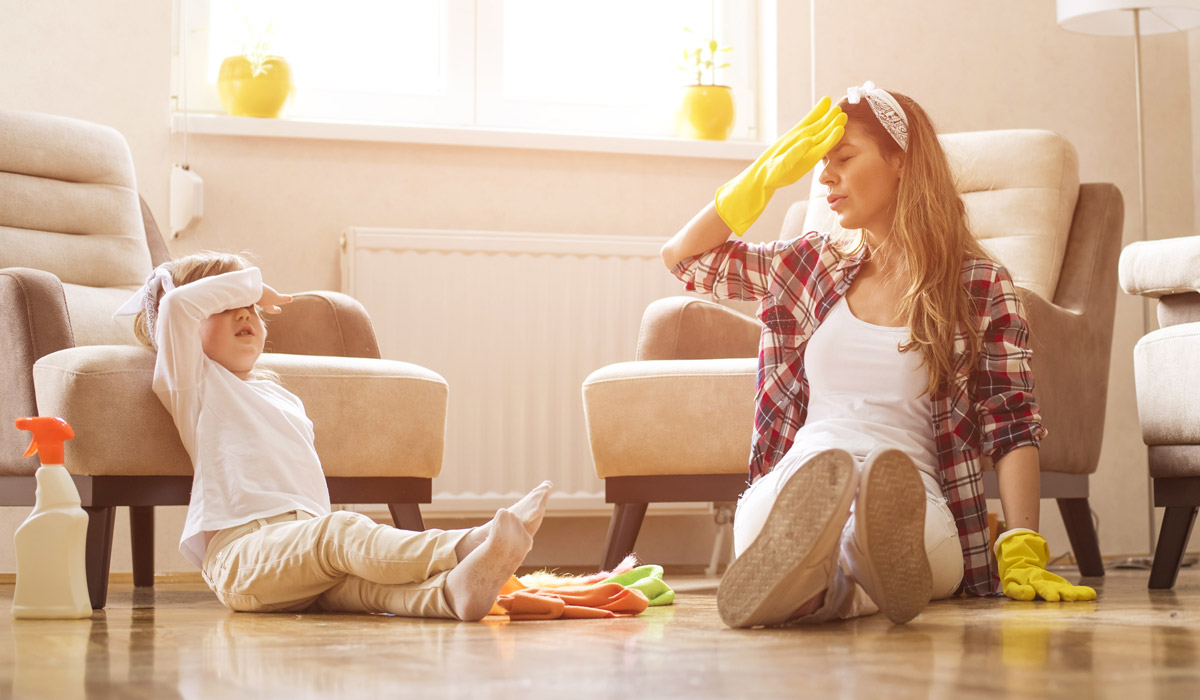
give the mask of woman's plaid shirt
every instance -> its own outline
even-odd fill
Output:
[[[985,457],[994,463],[1017,446],[1036,445],[1046,435],[1034,397],[1027,324],[1012,278],[1004,268],[987,259],[965,260],[961,278],[978,312],[976,332],[983,338],[977,365],[966,372],[965,336],[961,328],[956,341],[958,379],[930,398],[942,491],[955,518],[964,555],[964,587],[974,596],[999,593],[997,569],[989,544],[986,502],[983,495],[982,468]],[[751,480],[770,471],[792,445],[797,430],[805,423],[809,391],[803,363],[806,342],[834,304],[846,293],[862,262],[862,254],[847,256],[838,252],[825,234],[810,233],[798,239],[757,244],[736,240],[680,262],[672,271],[690,290],[725,299],[761,301],[759,313],[765,327],[761,336],[753,439],[749,467]]]

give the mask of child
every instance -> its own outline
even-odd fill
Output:
[[[173,418],[194,466],[194,483],[179,550],[202,569],[205,580],[225,606],[236,611],[295,611],[309,609],[479,620],[488,613],[500,589],[526,557],[543,517],[552,484],[545,482],[483,526],[468,530],[409,532],[378,524],[356,512],[332,512],[324,476],[314,445],[314,431],[300,400],[254,366],[264,347],[266,331],[258,310],[276,314],[291,298],[262,283],[260,271],[236,254],[198,253],[158,266],[144,285],[117,313],[136,316],[135,331],[141,341],[157,351],[153,388]]]

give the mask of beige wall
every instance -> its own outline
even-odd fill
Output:
[[[1200,233],[1200,69],[1194,68],[1200,65],[1200,29],[1189,31],[1189,38],[1188,65],[1194,67],[1189,70],[1189,88],[1192,131],[1192,139],[1193,185],[1191,194],[1193,202],[1195,233]]]
[[[728,161],[605,154],[284,139],[194,136],[190,143],[191,167],[205,179],[205,218],[169,245],[176,255],[203,248],[249,249],[257,255],[269,279],[282,289],[339,288],[337,236],[348,225],[500,229],[666,238],[711,196],[712,190],[738,168]],[[815,13],[817,63],[811,72],[808,3],[780,0],[778,119],[788,125],[807,112],[814,78],[818,94],[836,95],[867,78],[919,100],[945,131],[1030,127],[1058,130],[1078,147],[1083,181],[1115,181],[1127,198],[1126,242],[1138,238],[1131,40],[1071,35],[1055,26],[1054,4],[1040,0],[982,4],[939,0],[918,5],[869,2],[820,2]],[[171,3],[141,0],[112,4],[0,0],[0,99],[6,107],[52,112],[110,124],[126,135],[133,151],[140,187],[161,225],[166,225],[168,168],[182,153],[181,140],[168,134]],[[1195,34],[1148,38],[1144,41],[1151,237],[1195,233],[1196,172],[1200,172],[1196,75],[1180,79],[1200,57],[1200,42]],[[1130,352],[1141,331],[1140,304],[1122,296],[1119,300],[1106,443],[1093,490],[1104,552],[1138,553],[1146,548],[1144,450],[1137,435]],[[641,547],[646,558],[667,563],[706,564],[713,530],[703,518],[650,518]],[[535,553],[538,564],[592,565],[605,531],[602,519],[551,521]],[[183,509],[167,509],[159,519],[158,558],[160,571],[189,569],[175,551]],[[803,196],[803,184],[775,201],[752,237],[768,238],[777,230],[788,200]],[[1067,549],[1056,510],[1048,503],[1042,518],[1055,552]],[[130,569],[122,514],[113,570]],[[26,512],[16,508],[0,511],[0,531],[11,531]],[[0,538],[0,571],[13,569],[11,555]]]

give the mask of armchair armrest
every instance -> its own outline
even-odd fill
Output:
[[[1018,289],[1025,308],[1030,331],[1029,344],[1032,351],[1032,367],[1035,380],[1034,391],[1048,436],[1040,445],[1042,470],[1077,474],[1093,472],[1098,462],[1105,417],[1111,338],[1103,324],[1085,315],[1058,306],[1027,290]]]
[[[1081,474],[1093,473],[1097,467],[1103,433],[1117,287],[1116,270],[1125,208],[1119,190],[1110,183],[1082,183],[1080,188],[1062,270],[1053,302],[1025,289],[1017,289],[1027,313],[1036,398],[1040,405],[1043,423],[1050,433],[1040,448],[1042,471]]]
[[[295,294],[292,302],[284,307],[282,314],[267,317],[268,327],[267,352],[289,354],[373,358],[377,359],[381,356],[369,316],[361,303],[348,295],[329,291],[316,291]]]
[[[687,474],[725,474],[746,472],[752,434],[758,358],[731,359],[646,361],[613,364],[594,371],[582,384],[585,419],[594,464],[599,477]]]
[[[645,311],[640,329],[636,358],[640,360],[670,360],[756,357],[762,326],[757,320],[710,301],[692,297],[679,296],[660,299],[650,304]]]
[[[13,419],[21,417],[38,415],[32,372],[34,363],[43,356],[75,345],[62,284],[56,276],[48,272],[25,268],[5,268],[0,271],[0,385],[5,388],[0,394],[0,421],[10,429],[0,428],[0,475],[30,475],[39,465],[36,457],[21,457],[28,443],[27,434],[11,429]]]
[[[1157,314],[1161,327],[1200,321],[1200,236],[1185,237],[1132,243],[1123,250],[1120,257],[1119,272],[1121,287],[1126,293],[1158,299]]]
[[[1120,256],[1119,265],[1119,278],[1122,289],[1128,294],[1153,298],[1200,291],[1200,236],[1185,237],[1133,243],[1125,247]]]

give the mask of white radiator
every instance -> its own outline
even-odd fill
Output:
[[[640,321],[647,304],[656,299],[683,293],[682,285],[665,269],[659,256],[660,240],[598,236],[489,232],[362,228],[346,229],[342,247],[342,289],[363,303],[372,319],[383,358],[415,363],[440,373],[450,385],[445,455],[441,474],[434,482],[433,505],[421,508],[426,515],[490,515],[548,477],[557,487],[549,509],[556,514],[608,514],[612,509],[603,502],[603,483],[595,476],[585,430],[580,386],[588,374],[604,365],[634,359]],[[680,504],[665,510],[688,511],[696,508]]]

